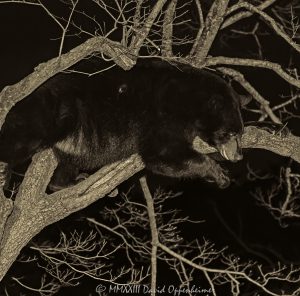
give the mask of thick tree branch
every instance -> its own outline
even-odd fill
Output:
[[[197,7],[198,14],[199,20],[199,29],[196,36],[193,46],[190,52],[190,55],[193,56],[198,45],[200,39],[202,35],[202,31],[203,31],[205,25],[202,8],[200,0],[196,0],[195,3]]]
[[[176,10],[177,0],[172,0],[168,6],[168,7],[165,13],[163,25],[162,44],[162,56],[166,57],[170,57],[173,55],[172,46],[173,38],[172,40],[173,34],[173,24],[175,12]]]
[[[1,242],[1,238],[2,238],[4,234],[4,230],[7,224],[7,220],[8,218],[11,214],[13,210],[13,207],[14,205],[12,200],[5,197],[3,193],[1,193],[0,198],[0,242]],[[1,247],[1,243],[0,243],[0,247]]]
[[[206,57],[218,32],[221,25],[225,16],[229,0],[215,0],[212,5],[206,18],[203,30],[200,28],[202,31],[199,40],[196,39],[197,44],[194,49],[194,57],[196,62],[200,64]]]
[[[285,135],[278,134],[269,132],[263,129],[258,128],[251,126],[245,127],[245,132],[242,138],[242,148],[261,149],[266,150],[285,157],[289,157],[300,164],[300,137],[297,137],[291,134]],[[197,137],[194,142],[194,148],[198,151],[202,153],[211,153],[217,151],[211,147],[204,143],[201,139]]]
[[[13,205],[13,211],[9,207],[5,213],[5,209],[1,204],[0,218],[1,224],[5,224],[0,246],[0,281],[11,265],[16,259],[22,248],[38,233],[45,227],[66,217],[72,213],[84,208],[110,192],[121,183],[137,172],[141,170],[144,166],[140,158],[136,155],[131,156],[129,159],[109,165],[103,168],[86,180],[82,182],[83,189],[78,189],[81,187],[81,183],[75,186],[47,196],[45,192],[41,192],[41,188],[44,188],[45,180],[40,179],[44,175],[49,181],[49,174],[54,172],[55,162],[52,150],[45,150],[37,155],[34,159],[29,169],[31,176],[34,180],[40,180],[41,185],[37,184],[32,187],[27,187],[19,193],[17,198]],[[27,179],[31,178],[27,172]],[[38,161],[42,166],[38,166]]]
[[[69,212],[75,212],[85,207],[114,190],[117,186],[136,173],[144,168],[144,164],[139,156],[135,154],[126,160],[120,161],[107,166],[103,168],[87,179],[74,186],[55,193],[49,196],[54,203],[59,202],[68,213],[62,212],[61,215],[65,217],[67,216]]]
[[[29,178],[32,177],[31,187],[21,189],[21,191],[18,195],[9,214],[4,213],[4,217],[7,217],[0,240],[0,281],[10,266],[15,260],[21,249],[27,244],[29,240],[46,226],[47,222],[47,217],[44,215],[54,206],[45,198],[45,193],[39,190],[44,186],[45,182],[41,177],[53,172],[55,165],[55,160],[51,150],[46,150],[35,156],[27,174],[25,182],[28,186]],[[1,216],[1,221],[4,221],[3,216]],[[35,173],[29,177],[29,173]]]
[[[44,195],[47,187],[50,181],[54,171],[57,165],[57,162],[55,157],[51,150],[46,150],[41,153],[36,154],[32,159],[31,163],[25,174],[24,178],[18,190],[17,195],[15,199],[15,205],[22,207],[26,204],[30,206],[30,204],[37,202],[39,197]]]

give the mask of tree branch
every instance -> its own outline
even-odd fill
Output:
[[[82,183],[50,195],[46,195],[45,192],[41,192],[40,188],[44,188],[45,181],[40,178],[48,174],[47,179],[54,169],[54,156],[52,150],[45,150],[37,155],[29,170],[32,174],[31,176],[34,180],[40,179],[42,186],[38,185],[24,189],[19,193],[17,198],[13,205],[13,210],[9,209],[5,213],[1,203],[0,225],[4,223],[4,228],[0,246],[0,281],[11,265],[16,259],[22,248],[38,233],[45,227],[66,217],[72,213],[84,208],[109,193],[117,186],[136,173],[141,170],[144,166],[139,156],[135,155],[124,161],[115,163],[107,166],[103,168]],[[41,163],[39,168],[37,161]],[[30,176],[27,172],[27,180]],[[79,190],[82,184],[83,189]],[[86,192],[82,192],[85,188]],[[7,215],[10,218],[6,219]]]
[[[157,17],[162,10],[163,7],[167,1],[168,0],[158,0],[146,20],[143,26],[139,29],[136,32],[135,38],[133,38],[131,43],[129,47],[132,54],[137,57],[140,49],[144,42],[144,41],[147,37],[154,22]]]
[[[195,3],[197,7],[198,14],[199,20],[199,29],[196,36],[193,46],[190,52],[190,55],[193,56],[198,45],[200,38],[201,40],[202,32],[203,30],[205,25],[202,8],[200,0],[196,0]]]
[[[151,262],[151,296],[155,296],[156,294],[156,289],[157,269],[157,249],[159,241],[157,225],[156,224],[156,217],[154,208],[153,199],[150,191],[145,177],[141,177],[140,180],[141,187],[147,204],[147,208],[150,226],[152,241]]]
[[[173,56],[172,46],[173,38],[172,40],[173,34],[173,24],[175,12],[176,10],[177,0],[172,0],[168,6],[168,7],[165,13],[164,20],[162,28],[163,29],[162,38],[162,56],[169,57]]]
[[[273,71],[288,83],[298,88],[300,88],[300,80],[296,78],[295,78],[282,69],[281,65],[268,61],[259,60],[251,59],[238,58],[224,57],[221,56],[217,57],[210,57],[205,61],[204,66],[207,66],[206,67],[219,65],[244,66],[254,67],[268,69]]]
[[[218,32],[221,25],[225,16],[229,0],[215,0],[212,5],[206,18],[203,30],[200,28],[202,30],[200,38],[196,40],[197,44],[194,49],[193,45],[194,55],[195,61],[200,64],[206,57]]]
[[[300,45],[293,41],[283,30],[273,18],[259,8],[247,2],[243,2],[239,4],[239,8],[244,8],[250,11],[250,12],[258,14],[262,19],[265,22],[274,30],[274,32],[284,40],[293,48],[299,53],[300,53]]]
[[[240,12],[232,16],[225,20],[221,27],[221,29],[223,29],[241,20],[252,16],[253,14],[253,12],[249,11],[242,11],[244,12]],[[264,10],[269,7],[273,5],[277,0],[267,0],[265,1],[256,7],[261,11]],[[239,9],[243,7],[243,2],[239,2],[228,9],[227,14],[230,14]]]
[[[300,138],[290,134],[284,136],[280,134],[271,133],[263,129],[257,128],[253,126],[247,126],[242,138],[242,148],[261,149],[269,151],[285,157],[289,157],[300,164]],[[205,143],[198,137],[194,141],[194,149],[201,153],[209,153],[216,152],[216,149],[209,146]]]

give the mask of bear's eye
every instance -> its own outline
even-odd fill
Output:
[[[233,137],[237,135],[237,133],[235,132],[230,132],[229,135],[231,137]]]
[[[225,131],[219,131],[221,130],[217,131],[214,134],[215,138],[216,138],[222,141],[226,139],[229,139],[231,136],[232,138],[231,133],[229,133]]]
[[[119,87],[118,92],[120,94],[121,94],[126,92],[128,88],[127,84],[123,84]]]

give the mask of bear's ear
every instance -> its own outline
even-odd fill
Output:
[[[239,97],[240,103],[242,107],[244,107],[248,104],[249,104],[252,99],[252,96],[248,95],[238,95]]]

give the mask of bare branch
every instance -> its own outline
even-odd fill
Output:
[[[148,213],[151,232],[152,242],[151,263],[151,296],[155,296],[156,294],[156,289],[157,267],[157,249],[159,241],[158,236],[158,232],[156,222],[155,213],[153,203],[152,196],[148,187],[145,176],[144,177],[140,178],[140,182],[141,186],[146,200]]]
[[[104,167],[87,179],[70,188],[67,188],[52,194],[49,196],[55,204],[57,202],[63,206],[61,214],[64,218],[72,212],[75,212],[89,205],[100,198],[111,192],[120,184],[139,171],[144,168],[141,158],[136,154],[127,159]],[[63,218],[61,216],[57,221]]]
[[[66,25],[62,28],[63,32],[62,33],[58,56],[60,57],[62,53],[64,43],[66,35],[67,32],[72,19],[72,17],[76,8],[77,4],[78,4],[79,0],[72,0],[71,3],[72,3],[72,7],[70,11],[68,19]]]
[[[202,31],[201,36],[198,41],[196,38],[197,45],[195,47],[193,54],[197,63],[201,63],[206,57],[217,34],[225,16],[229,0],[215,0],[212,5],[208,14],[206,18],[204,28],[200,28]]]
[[[54,295],[59,291],[60,287],[61,286],[51,281],[49,282],[47,282],[45,276],[43,276],[41,280],[40,287],[38,288],[34,288],[29,286],[25,284],[19,279],[15,277],[12,277],[13,280],[19,284],[19,285],[28,290],[35,293],[39,293],[42,296],[49,296]]]
[[[274,219],[278,221],[281,227],[287,227],[289,219],[300,219],[299,205],[300,197],[299,195],[300,191],[300,174],[293,173],[289,166],[285,168],[281,168],[281,172],[279,176],[269,189],[265,189],[257,188],[251,193],[258,201],[260,205],[268,209]]]
[[[138,29],[141,23],[141,12],[143,1],[144,0],[136,0],[136,4],[135,11],[133,18],[133,27],[136,31]]]
[[[221,27],[221,29],[223,29],[245,18],[250,17],[253,15],[253,12],[249,11],[242,11],[244,12],[240,12],[232,16],[225,20]],[[261,11],[273,5],[277,0],[266,0],[256,7],[258,8],[257,9],[261,10]],[[243,3],[245,2],[239,2],[228,9],[227,14],[230,14],[239,9],[243,7]]]
[[[202,31],[203,31],[205,25],[202,8],[200,0],[196,0],[196,4],[199,18],[199,27],[196,38],[195,39],[193,46],[191,50],[190,55],[194,55],[197,48],[202,35]]]
[[[235,295],[239,295],[239,289],[238,288],[240,284],[238,279],[243,279],[247,281],[256,286],[269,295],[278,296],[283,295],[271,291],[267,286],[269,279],[269,274],[265,274],[261,271],[262,278],[262,282],[258,279],[254,279],[243,271],[236,270],[224,269],[211,268],[197,264],[183,256],[175,252],[163,244],[159,243],[158,246],[164,251],[173,257],[185,263],[190,266],[203,272],[210,273],[225,274],[231,279],[231,283],[236,283],[236,287],[238,290],[234,289],[236,291]],[[273,271],[274,278],[280,280],[280,275],[282,270],[280,269]],[[286,280],[294,281],[295,280],[287,276]],[[294,272],[295,274],[299,271],[295,268]],[[295,281],[299,282],[300,280],[296,277]],[[227,262],[233,264],[234,267],[234,262]],[[293,293],[288,295],[297,295]],[[226,258],[229,259],[231,258]]]
[[[244,2],[240,3],[240,8],[245,8],[250,11],[259,15],[274,31],[274,32],[284,40],[294,49],[299,53],[300,53],[300,45],[293,41],[283,30],[273,18],[269,16],[269,15],[253,5],[247,2]]]
[[[131,43],[129,47],[130,51],[135,56],[137,56],[140,49],[148,35],[153,24],[155,20],[161,11],[167,0],[158,0],[155,5],[152,9],[151,12],[145,21],[144,26],[139,29],[138,29],[134,38],[133,38]]]
[[[287,82],[292,85],[298,88],[300,88],[300,80],[297,78],[295,78],[283,70],[281,66],[279,64],[268,61],[266,61],[251,59],[237,58],[223,57],[219,56],[221,57],[209,57],[205,62],[205,66],[210,67],[208,66],[223,65],[221,64],[225,65],[246,66],[260,68],[268,69],[273,71]]]
[[[178,0],[172,0],[168,6],[168,7],[165,13],[163,26],[162,45],[162,56],[169,57],[167,56],[171,57],[173,52],[172,49],[173,26],[174,17],[176,9],[177,1]]]

